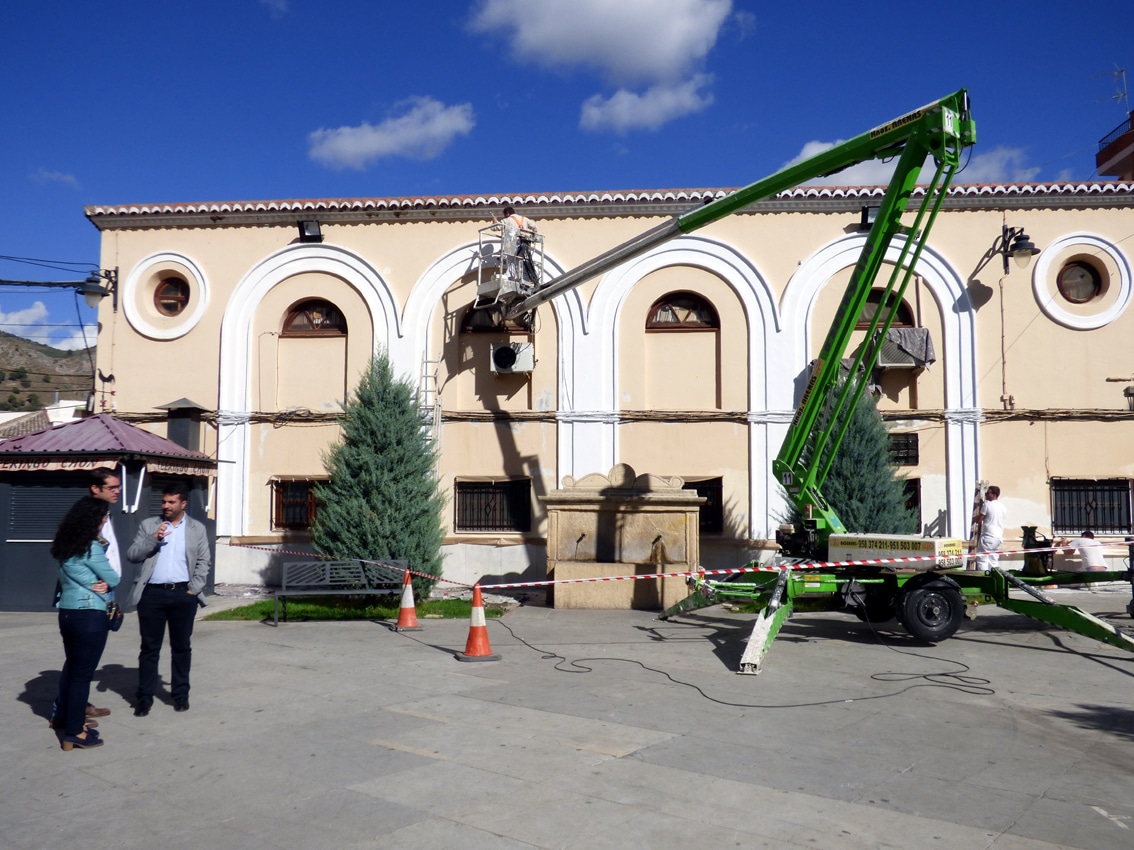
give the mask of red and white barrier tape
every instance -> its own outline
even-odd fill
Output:
[[[631,581],[643,579],[672,578],[699,576],[703,577],[761,572],[779,572],[782,568],[794,571],[813,571],[852,566],[872,566],[938,560],[940,555],[921,556],[803,563],[779,566],[757,565],[738,568],[661,573],[652,573],[568,579],[481,585],[482,589],[505,589],[549,586],[559,584],[594,583],[612,581]],[[1069,547],[1054,547],[998,551],[996,555],[1034,554],[1048,552],[1063,551]],[[974,561],[978,553],[966,553],[961,556]]]
[[[486,590],[546,587],[561,584],[593,583],[665,578],[686,578],[694,576],[705,577],[761,572],[779,572],[782,568],[794,571],[812,571],[855,566],[873,566],[938,560],[942,555],[930,555],[888,558],[803,563],[778,566],[756,564],[739,568],[639,574],[489,584],[470,584],[422,572],[397,567],[381,562],[363,560],[364,563],[378,564],[391,569],[399,569],[413,576],[466,588],[472,588],[477,585]],[[980,553],[965,553],[960,557],[974,560],[981,554],[1004,556],[1066,551],[1068,546],[1059,546]],[[229,543],[234,548],[245,548],[315,558],[329,559],[325,555],[269,547]]]

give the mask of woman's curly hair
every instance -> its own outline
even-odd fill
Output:
[[[92,542],[98,538],[104,520],[109,510],[109,503],[91,496],[83,496],[73,505],[61,521],[54,537],[51,549],[52,557],[61,562],[69,558],[83,555],[87,552]]]

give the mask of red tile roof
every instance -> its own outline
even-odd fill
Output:
[[[42,409],[38,410],[0,424],[0,440],[13,438],[28,434],[49,427],[51,423],[46,411]]]
[[[87,206],[84,210],[88,218],[101,220],[135,216],[206,214],[213,215],[233,215],[364,212],[368,211],[489,210],[508,204],[523,206],[526,212],[546,208],[550,210],[562,205],[621,204],[674,202],[698,203],[725,196],[731,189],[715,188],[686,189],[467,195],[403,197],[335,198],[181,203],[166,203]],[[976,197],[1041,196],[1049,197],[1118,195],[1129,196],[1134,189],[1134,183],[1112,181],[994,184],[956,184],[949,189],[950,196]],[[802,186],[783,191],[777,198],[799,200],[834,198],[865,198],[882,195],[885,186]]]

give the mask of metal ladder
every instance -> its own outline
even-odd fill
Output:
[[[417,399],[423,432],[433,448],[435,461],[440,452],[441,424],[441,406],[438,382],[438,373],[442,358],[436,360],[424,359],[420,373]]]

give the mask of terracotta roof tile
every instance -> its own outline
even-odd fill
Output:
[[[529,207],[553,207],[567,204],[652,202],[682,200],[693,202],[722,196],[733,190],[728,188],[702,188],[518,194],[490,194],[405,197],[294,199],[156,204],[100,205],[86,207],[87,217],[119,217],[210,213],[215,214],[233,214],[263,212],[350,211],[366,210],[477,209],[511,204]],[[1100,181],[1087,183],[1055,182],[1051,183],[957,184],[949,189],[950,194],[965,196],[1018,196],[1117,195],[1134,193],[1134,183]],[[872,197],[883,194],[884,186],[801,186],[781,192],[778,197],[784,199]]]
[[[0,440],[6,440],[16,438],[49,427],[51,423],[45,410],[41,409],[3,423],[0,427]]]

